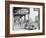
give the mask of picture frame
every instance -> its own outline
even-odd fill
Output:
[[[44,35],[45,33],[45,7],[44,3],[40,3],[32,2],[22,2],[18,1],[20,2],[16,1],[5,1],[5,37],[14,37],[25,36],[29,36],[40,35]]]

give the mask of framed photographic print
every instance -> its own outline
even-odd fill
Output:
[[[8,37],[14,37],[23,36],[27,36],[40,35],[44,35],[45,33],[45,11],[44,13],[45,10],[44,3],[40,3],[30,2],[25,2],[11,1],[6,1],[5,6],[5,13],[6,11],[5,16],[5,21],[6,19],[5,24],[6,24],[5,27],[5,36]]]

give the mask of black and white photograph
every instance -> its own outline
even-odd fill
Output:
[[[20,30],[37,30],[35,29],[39,30],[40,28],[40,24],[39,21],[40,23],[40,18],[39,13],[40,15],[40,9],[39,8],[32,8],[20,7],[13,7],[13,17],[14,19],[13,30],[19,31]],[[33,9],[33,13],[31,10]]]

